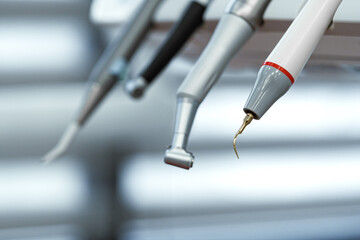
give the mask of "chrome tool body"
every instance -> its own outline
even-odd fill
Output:
[[[132,97],[137,98],[141,97],[146,89],[155,79],[159,74],[168,64],[171,60],[180,50],[191,36],[203,23],[203,17],[206,9],[212,0],[195,0],[190,2],[179,21],[173,26],[164,42],[163,43],[149,63],[141,72],[139,76],[133,79],[126,81],[124,85],[126,92],[130,94]]]
[[[198,107],[206,96],[210,89],[216,82],[231,59],[235,54],[247,41],[258,27],[262,25],[263,19],[263,15],[270,1],[271,0],[236,0],[229,3],[214,32],[208,44],[194,66],[188,74],[179,89],[177,95],[177,110],[172,145],[166,150],[164,159],[165,163],[186,169],[192,168],[193,164],[194,156],[186,150],[189,135]]]
[[[304,67],[320,40],[324,33],[330,25],[334,15],[342,0],[308,0],[302,9],[264,63],[260,69],[256,81],[244,107],[244,112],[247,114],[241,127],[235,136],[234,141],[234,149],[237,156],[236,145],[236,138],[251,121],[246,121],[246,119],[260,119],[278,99],[286,93],[295,81]]]
[[[79,111],[64,133],[62,137],[58,143],[43,159],[44,162],[50,162],[64,153],[76,136],[81,128],[89,118],[90,116],[108,93],[118,81],[123,79],[128,65],[128,63],[150,27],[154,13],[158,6],[163,0],[145,0],[132,17],[124,26],[118,37],[111,41],[98,61],[91,72],[88,81],[89,84],[85,99]]]

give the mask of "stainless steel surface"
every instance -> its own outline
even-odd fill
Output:
[[[178,90],[178,95],[190,96],[199,102],[202,102],[205,97],[213,86],[217,81],[230,60],[252,35],[254,31],[244,19],[231,14],[224,14],[214,32],[208,44],[193,67],[187,75],[183,83]]]
[[[179,96],[177,102],[177,110],[174,131],[173,139],[172,144],[166,151],[164,161],[168,164],[188,169],[192,167],[194,158],[192,154],[186,151],[187,143],[190,132],[195,116],[199,103],[190,97]]]
[[[127,69],[127,61],[123,58],[121,58],[116,61],[112,63],[111,67],[109,70],[108,76],[102,80],[104,81],[100,84],[98,81],[88,83],[88,89],[81,107],[76,118],[77,123],[81,126],[85,124],[89,117],[103,99],[119,80],[119,78],[123,78],[126,73]]]
[[[150,1],[144,1],[137,11],[134,13],[132,17],[122,30],[120,34],[110,43],[93,69],[89,77],[89,82],[98,82],[102,84],[107,81],[108,76],[112,65],[118,58],[122,58],[129,61],[134,52],[138,46],[142,38],[149,28],[155,11],[158,6],[163,0],[152,0]]]
[[[89,86],[90,88],[86,96],[85,95],[85,100],[76,116],[76,122],[81,126],[83,126],[90,116],[95,109],[112,87],[116,84],[118,80],[116,75],[109,75],[107,78],[106,82],[104,82],[101,86],[98,82],[93,83]]]
[[[177,115],[176,113],[177,118],[175,122],[175,128],[174,134],[178,136],[186,136],[186,138],[182,138],[178,139],[174,138],[172,144],[173,147],[177,147],[186,148],[187,144],[187,138],[190,133],[194,117],[196,113],[199,103],[195,100],[189,97],[188,97],[180,96],[182,97],[178,97],[177,104]]]
[[[187,142],[192,124],[195,117],[198,106],[203,100],[219,78],[230,60],[236,53],[247,41],[253,35],[254,30],[244,18],[230,13],[225,13],[221,19],[216,29],[207,46],[194,66],[187,75],[177,94],[179,100],[188,99],[190,105],[193,104],[191,115],[179,109],[176,114],[176,121],[173,139],[173,145],[178,144],[183,151],[185,151]],[[252,6],[258,17],[261,19],[264,11],[258,11],[258,9],[264,9],[270,1],[264,1],[254,2],[255,5],[237,5],[238,1],[230,2],[230,6],[238,10],[244,7],[249,12]],[[176,166],[176,154],[170,150],[166,150],[165,162],[174,161]],[[183,132],[180,129],[182,121],[187,123],[186,135],[178,135]],[[188,161],[193,161],[193,155],[187,152]],[[184,153],[179,154],[179,160],[183,161]],[[176,142],[181,139],[180,144]],[[178,108],[183,106],[178,104]]]
[[[170,147],[165,153],[164,162],[167,164],[189,170],[192,166],[193,168],[194,156],[191,154],[193,153],[188,152],[182,148],[172,147]]]
[[[266,9],[271,0],[233,0],[231,5],[230,3],[226,10],[226,12],[244,18],[254,29],[262,25],[263,23],[263,16]]]

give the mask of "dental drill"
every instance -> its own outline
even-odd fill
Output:
[[[153,82],[156,77],[166,66],[171,60],[180,50],[193,33],[202,25],[204,12],[212,0],[195,0],[190,2],[179,21],[173,26],[164,42],[147,66],[143,70],[137,78],[131,79],[125,82],[124,87],[126,92],[134,98],[140,98],[148,86]]]
[[[254,119],[260,119],[278,99],[286,93],[298,77],[324,33],[331,24],[334,15],[342,0],[309,0],[304,6],[276,46],[263,64],[258,73],[256,81],[244,107],[245,117],[242,125],[236,134],[233,141],[233,147],[238,158],[238,154],[236,148],[236,139],[238,135],[242,133],[246,126]]]
[[[172,145],[166,150],[164,159],[165,163],[185,169],[190,169],[193,165],[194,155],[186,150],[189,135],[198,107],[206,96],[209,91],[219,78],[228,63],[235,54],[247,41],[258,27],[262,25],[263,19],[263,15],[270,1],[271,0],[234,0],[229,3],[214,32],[208,44],[196,63],[184,80],[177,93],[177,110]]]
[[[88,80],[89,86],[82,106],[72,122],[69,125],[56,146],[43,158],[43,162],[50,162],[66,152],[71,143],[90,116],[108,93],[118,81],[124,79],[127,69],[128,63],[150,27],[151,22],[156,9],[163,0],[144,0],[142,4],[125,25],[120,35],[113,40],[109,44],[91,72]]]

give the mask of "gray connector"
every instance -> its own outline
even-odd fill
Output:
[[[256,27],[260,26],[263,14],[270,0],[236,0],[231,2],[225,13],[221,18],[208,44],[194,66],[188,74],[179,89],[177,95],[178,101],[173,140],[173,145],[165,152],[165,162],[172,165],[189,169],[192,165],[194,157],[191,153],[186,151],[186,147],[192,124],[198,107],[216,82],[231,59],[253,34]],[[183,110],[186,99],[187,108],[192,109],[190,113]],[[186,122],[186,132],[179,127],[184,125]]]
[[[244,109],[245,113],[252,113],[255,119],[260,119],[273,104],[282,96],[288,91],[292,84],[289,78],[282,72],[278,69],[271,66],[263,65],[260,70],[258,74],[256,82],[253,88],[245,105]]]

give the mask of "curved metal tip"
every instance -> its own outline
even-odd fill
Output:
[[[239,160],[239,158],[238,153],[236,147],[236,140],[239,134],[241,134],[243,132],[247,125],[249,125],[254,118],[254,117],[251,113],[247,113],[247,114],[244,119],[243,122],[242,126],[239,129],[235,135],[234,139],[233,140],[233,147],[236,155]]]
[[[42,163],[47,164],[53,161],[65,153],[76,136],[80,128],[80,127],[77,123],[73,123],[68,126],[68,127],[61,138],[56,146],[50,151],[45,155],[41,161]]]
[[[239,135],[239,131],[238,131],[235,136],[233,140],[233,147],[236,155],[239,160],[238,152],[237,151],[236,144],[237,136]]]
[[[42,158],[41,162],[44,164],[48,164],[61,156],[66,152],[66,149],[62,148],[57,145]]]

